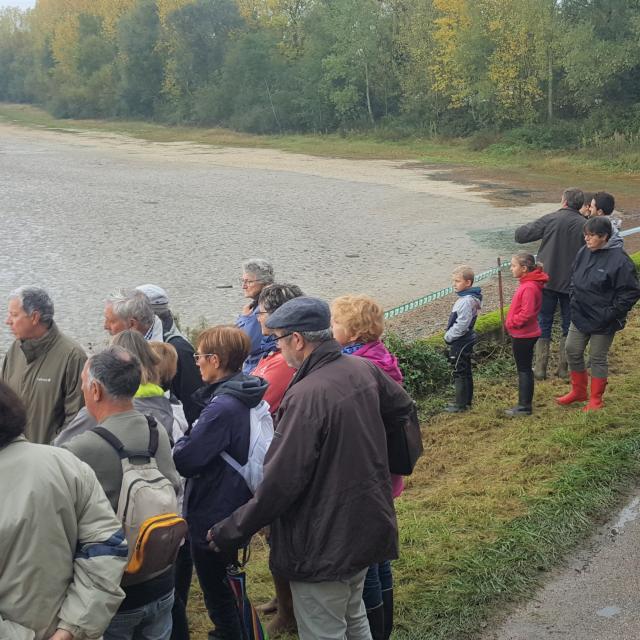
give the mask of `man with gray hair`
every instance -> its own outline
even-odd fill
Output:
[[[163,342],[162,322],[155,316],[149,300],[145,293],[136,289],[127,290],[120,289],[113,292],[106,301],[104,312],[104,329],[112,336],[128,329],[133,329],[139,332],[149,341]]]
[[[73,418],[83,405],[80,376],[87,357],[82,347],[61,332],[54,321],[54,305],[46,289],[30,286],[25,286],[15,290],[10,294],[6,322],[16,339],[9,349],[3,362],[0,378],[5,382],[21,397],[27,408],[27,423],[24,434],[32,443],[49,444],[53,439]]]
[[[270,336],[263,337],[262,330],[258,317],[258,299],[261,292],[264,287],[274,282],[274,271],[271,263],[263,259],[251,259],[242,264],[242,276],[240,280],[244,295],[249,300],[238,317],[235,324],[247,334],[251,341],[251,350],[243,366],[243,372],[249,374],[255,367],[263,355],[272,348],[273,342]]]
[[[329,306],[323,300],[299,296],[283,304],[264,322],[274,333],[285,360],[297,371],[283,398],[277,414],[275,435],[264,462],[264,479],[252,499],[208,532],[212,547],[231,552],[264,526],[271,523],[271,547],[270,566],[274,574],[290,581],[300,640],[372,640],[362,596],[365,576],[368,566],[398,557],[398,537],[389,470],[386,433],[396,429],[413,415],[413,402],[404,389],[368,360],[342,354],[341,347],[331,336]]]
[[[82,372],[82,389],[87,409],[100,426],[121,442],[127,452],[147,452],[150,447],[151,431],[157,433],[157,446],[155,457],[158,469],[172,483],[177,495],[180,489],[180,480],[171,455],[171,446],[166,430],[149,425],[146,418],[133,408],[133,399],[141,381],[141,365],[137,358],[122,347],[112,346],[89,358]],[[126,596],[104,635],[105,640],[140,637],[170,640],[174,580],[172,567],[142,583],[122,584]],[[123,479],[123,470],[119,453],[92,428],[62,445],[93,469],[112,506],[116,512]]]
[[[583,228],[586,220],[579,212],[584,202],[584,194],[579,188],[569,188],[562,193],[561,208],[530,223],[518,227],[515,232],[515,241],[522,244],[541,240],[537,256],[549,278],[543,290],[543,300],[538,319],[542,333],[536,344],[534,376],[539,380],[546,379],[551,339],[552,327],[556,308],[559,303],[561,316],[561,330],[557,375],[563,378],[568,378],[568,367],[566,358],[565,345],[570,323],[569,291],[572,274],[572,265],[578,251],[584,244]]]

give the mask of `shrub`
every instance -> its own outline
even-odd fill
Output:
[[[443,351],[437,349],[425,341],[421,340],[406,342],[395,334],[391,333],[385,336],[384,341],[389,350],[398,358],[399,364],[404,376],[404,385],[410,395],[415,398],[420,398],[437,391],[445,385],[449,384],[451,379],[451,373],[449,365]]]
[[[547,123],[543,125],[530,125],[512,129],[504,134],[505,143],[526,148],[543,150],[550,149],[559,149],[576,148],[579,146],[581,137],[579,127],[574,123],[558,121],[553,123]]]

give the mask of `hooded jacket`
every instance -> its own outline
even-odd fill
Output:
[[[453,308],[448,321],[444,338],[446,343],[451,344],[458,340],[461,343],[476,342],[476,335],[474,329],[478,314],[481,308],[482,298],[481,288],[477,287],[471,287],[457,293],[458,298],[454,304]]]
[[[569,208],[564,208],[546,215],[532,222],[519,227],[515,230],[515,241],[522,244],[542,240],[537,256],[549,278],[546,288],[552,291],[568,294],[571,282],[572,264],[577,253],[584,244],[583,228],[586,221],[584,217],[576,210]]]
[[[622,238],[613,236],[605,247],[596,251],[592,251],[585,247],[579,251],[575,261],[570,298],[572,324],[580,331],[587,334],[611,334],[625,327],[627,314],[640,297],[640,290],[635,265],[622,248]]]
[[[33,340],[16,340],[11,346],[3,362],[1,378],[22,398],[27,408],[27,424],[24,435],[34,443],[49,444],[53,439],[72,419],[84,404],[81,388],[81,374],[87,356],[81,346],[61,333],[54,322],[47,333],[43,337]]]
[[[200,415],[188,433],[175,444],[173,455],[177,470],[183,477],[187,478],[183,511],[188,524],[192,543],[204,549],[208,548],[206,533],[212,525],[226,517],[250,499],[252,494],[242,476],[220,457],[220,453],[225,451],[242,465],[247,463],[250,437],[250,409],[256,407],[262,400],[268,385],[259,378],[239,373],[234,376],[202,388],[196,393],[206,404]]]
[[[393,380],[399,384],[403,383],[403,376],[398,364],[397,358],[392,354],[388,350],[382,341],[378,340],[365,344],[351,354],[368,359],[378,366],[382,370]]]
[[[392,354],[388,350],[382,341],[378,340],[363,345],[358,349],[352,352],[353,355],[365,358],[371,361],[389,376],[393,380],[399,384],[403,384],[403,375],[399,367],[397,358]],[[400,496],[404,489],[404,483],[401,475],[391,474],[392,484],[392,492],[394,499]]]
[[[343,355],[335,339],[322,343],[305,359],[284,396],[278,413],[274,438],[265,460],[263,481],[251,500],[213,528],[212,537],[221,550],[234,549],[265,525],[271,524],[271,569],[274,574],[289,580],[311,582],[335,581],[349,578],[374,563],[397,557],[398,549],[396,518],[392,499],[385,430],[392,430],[411,413],[413,402],[404,389],[367,359]]]
[[[539,267],[521,277],[519,285],[514,294],[505,322],[505,326],[509,334],[515,338],[532,338],[541,336],[541,331],[538,321],[538,317],[542,304],[542,289],[549,280],[549,276]]]
[[[121,527],[93,471],[69,452],[47,446],[31,444],[22,435],[0,449],[0,594],[0,638],[15,640],[48,640],[58,627],[67,630],[78,640],[101,637],[124,596],[120,583],[127,560],[127,544]]]

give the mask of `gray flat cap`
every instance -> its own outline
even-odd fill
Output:
[[[331,319],[330,308],[327,302],[318,298],[306,297],[297,297],[285,303],[269,316],[265,323],[269,329],[286,329],[292,331],[321,331],[329,328]]]
[[[135,288],[145,294],[149,301],[154,311],[164,310],[168,309],[169,301],[167,292],[160,286],[152,284],[144,284]]]

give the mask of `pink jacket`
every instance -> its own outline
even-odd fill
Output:
[[[513,297],[505,323],[505,327],[510,335],[515,338],[531,338],[541,336],[541,331],[538,322],[538,316],[542,303],[542,290],[549,277],[542,269],[538,268],[520,278],[520,283]]]

